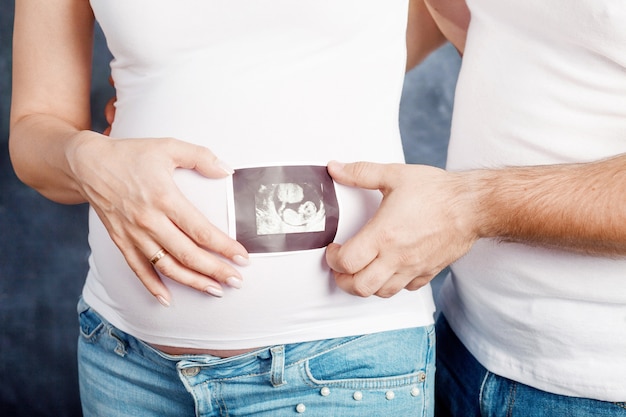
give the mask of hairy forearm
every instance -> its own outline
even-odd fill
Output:
[[[509,168],[501,170],[476,171],[468,174],[475,199],[475,207],[478,213],[478,236],[556,248],[597,255],[614,256],[626,256],[626,154],[591,163]]]

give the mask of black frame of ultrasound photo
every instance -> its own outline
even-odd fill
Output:
[[[237,169],[233,175],[233,193],[235,213],[236,239],[252,254],[288,252],[323,248],[333,241],[337,232],[339,216],[339,209],[334,182],[328,173],[326,166],[304,165],[297,166],[278,166],[245,168]],[[324,231],[316,232],[301,232],[269,234],[257,234],[256,197],[258,191],[262,185],[272,184],[291,183],[313,185],[319,188],[325,210],[325,226]]]

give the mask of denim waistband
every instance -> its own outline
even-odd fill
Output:
[[[243,370],[248,367],[258,367],[258,360],[269,359],[280,357],[286,366],[290,365],[309,359],[345,345],[366,336],[362,335],[351,336],[290,344],[269,346],[253,350],[240,355],[223,358],[206,354],[190,354],[174,355],[163,352],[153,347],[149,344],[115,327],[89,306],[81,297],[77,309],[79,314],[88,314],[92,316],[92,327],[103,326],[103,330],[118,340],[120,344],[116,350],[121,354],[129,350],[164,366],[175,366],[181,369],[193,367],[211,367],[213,372],[218,372],[220,368],[229,369],[236,367]],[[84,334],[89,330],[83,329]]]

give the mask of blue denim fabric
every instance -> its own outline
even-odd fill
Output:
[[[443,315],[439,315],[436,325],[437,340],[436,379],[436,417],[581,417],[626,416],[626,402],[615,403],[548,393],[491,373],[481,365],[463,345],[454,333]]]
[[[110,325],[81,300],[78,307],[81,334],[78,347],[80,388],[84,417],[155,416],[268,416],[276,417],[297,415],[362,417],[367,416],[433,416],[435,338],[434,326],[302,343],[273,346],[230,358],[223,359],[207,355],[189,355],[175,356],[165,354]]]

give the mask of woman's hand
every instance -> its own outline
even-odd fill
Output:
[[[170,138],[148,139],[109,139],[92,132],[81,132],[73,152],[68,153],[69,165],[84,197],[95,210],[129,265],[149,291],[165,306],[170,302],[169,292],[154,269],[182,284],[218,297],[222,295],[222,285],[239,288],[242,282],[241,275],[227,259],[239,265],[247,265],[248,255],[243,246],[212,225],[180,191],[172,179],[176,168],[192,169],[209,178],[223,178],[233,172],[206,148]],[[150,261],[163,248],[166,256]]]

